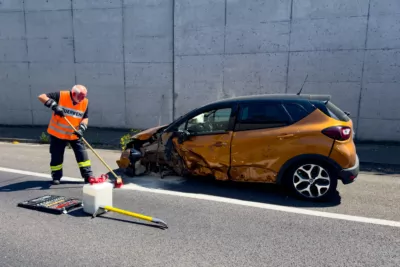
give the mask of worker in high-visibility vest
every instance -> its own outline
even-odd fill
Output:
[[[84,85],[76,85],[70,90],[61,91],[38,95],[38,100],[53,111],[47,130],[47,132],[50,136],[50,150],[51,158],[50,165],[52,180],[52,184],[58,185],[63,175],[63,165],[65,148],[69,142],[74,152],[75,157],[79,167],[82,178],[88,183],[90,177],[92,177],[91,163],[85,146],[81,139],[88,126],[88,108],[87,89]],[[64,118],[65,116],[77,131],[73,130]]]

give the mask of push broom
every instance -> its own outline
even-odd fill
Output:
[[[119,188],[123,186],[122,178],[116,175],[115,173],[108,165],[100,156],[92,147],[82,136],[83,143],[84,142],[90,149],[98,158],[110,172],[114,175],[116,179],[114,185],[117,188]],[[74,127],[66,117],[64,117],[64,118],[70,126],[72,129],[76,131],[75,127]]]

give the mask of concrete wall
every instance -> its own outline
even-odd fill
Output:
[[[88,86],[90,106],[90,124],[94,126],[115,127],[147,127],[158,123],[160,112],[162,124],[172,120],[173,34],[173,0],[154,0],[148,1],[130,0],[0,0],[0,81],[2,85],[0,89],[6,91],[6,95],[1,97],[0,110],[0,124],[30,124],[39,125],[48,123],[49,112],[36,98],[41,93],[71,88],[76,82]]]
[[[35,99],[38,94],[71,87],[75,83],[85,84],[89,90],[91,125],[105,127],[142,128],[157,125],[161,116],[161,123],[166,123],[195,107],[220,98],[259,93],[297,93],[308,73],[308,80],[302,92],[331,94],[335,103],[350,112],[356,126],[359,140],[400,141],[400,49],[400,0],[138,0],[0,0],[0,90],[5,91],[0,100],[0,124],[47,124],[50,112]]]

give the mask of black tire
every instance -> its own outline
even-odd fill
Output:
[[[130,177],[134,177],[135,175],[135,170],[132,165],[129,165],[125,170],[125,174]]]
[[[330,201],[336,192],[338,181],[337,173],[332,166],[322,161],[309,159],[311,160],[300,161],[293,164],[286,172],[284,178],[284,184],[295,197],[305,200],[317,201]],[[305,179],[301,183],[300,178]],[[303,193],[299,192],[304,189]],[[309,194],[311,191],[312,195]]]

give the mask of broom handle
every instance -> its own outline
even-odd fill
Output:
[[[82,139],[84,142],[90,149],[98,158],[107,168],[115,177],[117,179],[119,179],[117,175],[114,172],[100,156],[82,136]],[[67,121],[67,122],[72,128],[73,129],[76,131],[75,127],[74,127],[66,117],[63,118]]]

